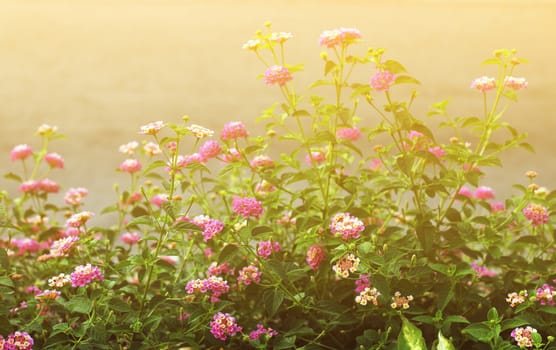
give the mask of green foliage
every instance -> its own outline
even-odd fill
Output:
[[[370,49],[361,56],[350,53],[361,37],[356,30],[344,29],[322,33],[323,78],[316,81],[303,96],[295,84],[303,66],[286,62],[285,47],[290,34],[272,32],[269,26],[245,45],[268,67],[263,80],[285,98],[261,113],[268,133],[264,136],[250,135],[240,121],[225,125],[217,142],[212,131],[189,122],[189,116],[177,124],[157,122],[141,127],[143,142],[121,146],[128,158],[118,170],[130,179],[127,185],[115,185],[117,200],[102,211],[113,220],[105,227],[91,226],[96,218],[83,209],[86,194],[72,189],[61,206],[51,196],[56,186],[45,181],[49,141],[60,138],[55,128],[40,127],[41,150],[17,156],[24,163],[22,174],[10,173],[4,176],[21,184],[21,193],[15,196],[0,191],[0,333],[5,337],[16,331],[29,332],[39,349],[206,349],[229,348],[278,349],[518,349],[516,333],[526,334],[536,349],[554,349],[556,308],[553,304],[556,263],[554,245],[554,224],[550,216],[556,209],[556,191],[543,190],[533,183],[534,175],[514,187],[519,193],[497,203],[484,175],[485,168],[501,165],[500,154],[519,147],[530,149],[523,136],[503,119],[505,111],[516,99],[521,81],[508,78],[522,61],[513,50],[500,50],[484,63],[498,66],[498,78],[475,80],[485,114],[452,116],[447,100],[433,104],[428,116],[440,119],[448,134],[440,132],[410,111],[417,92],[402,97],[404,89],[420,84],[401,63],[385,57],[386,49]],[[361,66],[372,76],[355,77]],[[42,291],[37,296],[26,289],[31,286]],[[62,273],[73,276],[71,282],[57,276]]]

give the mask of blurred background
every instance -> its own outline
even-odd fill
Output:
[[[516,48],[521,56],[529,59],[529,63],[518,67],[514,75],[526,77],[530,88],[519,93],[519,103],[512,104],[505,118],[520,130],[529,134],[529,141],[536,150],[535,155],[519,148],[503,158],[505,168],[490,170],[483,184],[494,188],[500,196],[514,192],[511,183],[527,183],[524,171],[538,170],[537,184],[553,189],[556,185],[556,167],[552,153],[556,145],[556,23],[556,2],[545,0],[420,0],[359,1],[295,0],[266,1],[244,0],[181,1],[173,0],[95,0],[0,0],[0,173],[20,172],[20,165],[9,162],[9,152],[15,144],[26,143],[39,150],[39,138],[33,135],[40,123],[56,125],[67,138],[53,143],[51,149],[65,157],[66,167],[48,176],[63,185],[62,193],[70,187],[84,186],[90,190],[85,209],[97,211],[114,202],[113,183],[126,183],[127,177],[114,171],[125,157],[117,151],[120,144],[141,139],[137,133],[140,125],[157,120],[177,123],[183,115],[190,115],[192,122],[220,131],[225,122],[243,120],[253,135],[264,132],[262,124],[255,123],[256,116],[281,97],[278,88],[265,86],[257,76],[265,70],[253,54],[240,48],[267,21],[272,21],[274,30],[292,32],[295,37],[286,44],[289,64],[305,63],[305,71],[295,76],[296,91],[302,93],[311,82],[320,78],[323,68],[317,39],[323,30],[344,27],[356,27],[365,35],[361,50],[367,47],[388,47],[385,57],[399,60],[422,84],[412,112],[423,119],[431,104],[448,98],[452,99],[449,109],[453,116],[480,114],[483,102],[480,93],[469,88],[471,80],[482,75],[495,76],[495,66],[480,66],[498,48]],[[1,178],[0,187],[16,194],[16,184]],[[374,71],[370,71],[356,78],[366,82]],[[371,125],[364,119],[360,125]]]

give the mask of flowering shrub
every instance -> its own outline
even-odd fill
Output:
[[[280,93],[284,101],[267,109],[259,119],[266,122],[267,136],[253,135],[241,121],[228,122],[219,133],[183,119],[179,124],[157,121],[139,128],[140,141],[132,141],[119,147],[123,163],[113,166],[130,178],[129,184],[116,186],[117,201],[98,214],[85,210],[87,189],[70,187],[59,204],[50,196],[63,188],[48,178],[68,167],[60,154],[49,153],[49,143],[60,137],[57,128],[43,124],[37,133],[42,145],[38,151],[26,144],[15,146],[8,157],[22,165],[21,172],[5,175],[20,184],[18,195],[0,192],[0,349],[126,349],[229,348],[278,349],[555,349],[556,319],[556,265],[552,214],[556,207],[556,194],[533,183],[537,173],[528,172],[516,195],[498,201],[482,170],[501,165],[499,155],[518,146],[530,148],[521,134],[504,120],[504,112],[528,82],[512,75],[522,61],[513,50],[498,50],[484,63],[498,68],[496,77],[480,77],[470,83],[484,107],[482,116],[451,116],[447,101],[435,103],[428,115],[441,119],[449,138],[435,132],[409,110],[416,95],[404,96],[399,86],[419,84],[399,62],[385,57],[385,49],[370,49],[362,56],[351,52],[364,38],[356,28],[327,29],[320,37],[325,78],[316,81],[304,96],[294,84],[302,66],[286,62],[285,47],[292,33],[270,31],[270,26],[243,45],[264,63],[263,83]],[[93,226],[97,216],[107,214],[116,219],[110,227]],[[361,120],[361,109],[381,119],[375,126]],[[359,82],[351,75],[359,65],[368,71]],[[317,93],[324,89],[332,90],[331,101]]]

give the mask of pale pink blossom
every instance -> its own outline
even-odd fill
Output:
[[[458,195],[465,196],[463,197],[471,198],[473,195],[470,189],[465,186],[462,186],[458,192]]]
[[[10,160],[13,161],[19,160],[23,160],[32,155],[33,154],[33,150],[32,149],[29,145],[25,144],[21,144],[16,146],[11,150],[10,155]]]
[[[72,227],[79,227],[85,225],[85,224],[90,218],[94,216],[94,213],[93,213],[89,211],[83,211],[78,213],[74,214],[66,221],[66,225]]]
[[[336,137],[339,139],[347,140],[352,141],[356,141],[360,138],[361,134],[360,130],[358,128],[354,127],[352,128],[346,127],[340,129],[336,131]]]
[[[260,202],[254,198],[248,197],[244,197],[234,196],[232,203],[233,211],[238,214],[245,218],[253,217],[258,218],[263,212],[263,208],[261,202]]]
[[[43,124],[38,127],[37,132],[38,135],[42,136],[54,134],[58,129],[58,127],[56,126],[52,126],[47,124]]]
[[[251,264],[242,268],[238,273],[238,277],[237,279],[239,283],[244,285],[248,285],[254,282],[255,283],[259,283],[261,279],[261,273],[258,268],[254,265]]]
[[[505,205],[503,202],[494,202],[490,203],[491,212],[494,213],[502,212],[506,210]]]
[[[213,136],[214,132],[214,131],[204,127],[196,124],[192,124],[192,125],[186,128],[190,131],[191,131],[194,136],[199,139]]]
[[[292,38],[293,38],[293,34],[289,32],[273,32],[270,37],[270,41],[276,42],[281,44]]]
[[[120,238],[121,241],[127,244],[132,245],[138,242],[142,237],[138,232],[125,232],[127,233],[123,233]]]
[[[435,156],[435,157],[440,158],[446,155],[446,151],[441,147],[439,146],[435,146],[433,147],[429,147],[428,150],[429,152]]]
[[[84,286],[96,280],[101,282],[104,278],[104,276],[98,267],[93,265],[89,264],[76,266],[73,273],[72,271],[70,276],[71,284],[74,288]]]
[[[291,74],[288,69],[283,66],[274,65],[270,67],[265,71],[263,81],[268,85],[276,85],[283,86],[287,83],[293,79]]]
[[[506,86],[514,90],[520,90],[528,87],[528,83],[525,78],[521,77],[506,76],[504,82],[505,86]]]
[[[372,158],[370,161],[370,167],[369,165],[370,170],[376,171],[382,168],[384,165],[381,159],[379,158]]]
[[[64,200],[66,204],[71,205],[77,206],[81,205],[84,197],[88,195],[88,191],[87,189],[82,187],[77,187],[79,188],[71,188],[68,190],[64,196]]]
[[[486,92],[492,90],[496,88],[496,82],[495,78],[487,77],[488,76],[483,76],[473,80],[470,87],[478,90],[482,92]]]
[[[240,121],[234,121],[229,123],[225,124],[220,136],[222,140],[234,140],[238,138],[245,138],[249,135],[245,125]]]
[[[64,160],[60,154],[56,153],[49,153],[44,156],[44,159],[50,167],[63,169],[64,167]]]
[[[80,240],[79,237],[73,236],[69,236],[57,240],[52,243],[50,249],[50,255],[54,257],[63,257],[68,256],[75,243]]]
[[[273,242],[270,240],[266,241],[262,241],[258,242],[257,255],[263,258],[264,259],[268,259],[273,252],[278,252],[282,249],[281,248],[280,244],[277,242]]]
[[[162,207],[162,204],[168,201],[168,195],[166,194],[157,194],[152,197],[150,202],[157,207],[160,208]]]
[[[148,142],[143,146],[143,150],[145,153],[147,155],[151,157],[155,155],[158,155],[162,153],[162,152],[158,144],[153,142]]]
[[[48,193],[55,193],[59,192],[60,186],[55,182],[49,179],[43,179],[38,182],[38,189],[43,192]]]
[[[138,146],[139,145],[137,141],[131,141],[130,143],[124,144],[119,147],[119,152],[129,155],[133,155]]]
[[[523,213],[527,220],[531,222],[532,226],[538,226],[547,223],[549,219],[549,215],[548,210],[544,207],[540,205],[536,204],[529,204],[524,210],[523,208]]]
[[[474,198],[481,200],[494,199],[495,197],[494,191],[490,187],[484,186],[479,186],[475,191],[473,195]]]
[[[262,44],[261,40],[257,39],[249,39],[242,47],[243,49],[256,51],[257,50],[262,46]]]
[[[321,247],[317,245],[312,245],[308,250],[306,254],[306,261],[309,266],[314,270],[318,269],[318,268],[324,257],[324,251]]]
[[[374,76],[370,78],[370,85],[374,90],[379,91],[388,91],[391,85],[394,83],[395,77],[392,73],[386,70],[384,71],[380,71],[376,72]]]
[[[119,167],[119,170],[125,172],[132,174],[137,172],[141,170],[142,166],[140,162],[136,159],[127,159],[123,161]]]
[[[228,151],[228,153],[224,154],[223,159],[225,162],[230,163],[238,161],[240,161],[242,157],[240,152],[236,149],[234,148],[230,148]]]
[[[491,270],[484,266],[481,266],[475,263],[472,263],[471,266],[476,273],[478,278],[487,277],[494,277],[498,274],[496,272]]]
[[[199,148],[199,152],[203,159],[207,160],[209,159],[218,157],[222,152],[222,148],[220,146],[217,141],[212,140],[208,140]]]
[[[326,159],[324,152],[320,151],[312,151],[311,154],[306,156],[305,160],[308,165],[315,165],[323,163]]]
[[[338,28],[340,29],[326,30],[320,35],[319,45],[329,48],[333,48],[342,45],[346,45],[346,46],[355,42],[362,37],[360,31],[354,28]]]
[[[163,121],[156,121],[147,124],[140,127],[140,131],[139,132],[140,134],[151,135],[156,135],[165,125]]]
[[[274,162],[270,157],[263,155],[257,155],[250,163],[251,167],[258,170],[266,169],[274,167]]]

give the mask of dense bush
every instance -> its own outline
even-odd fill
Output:
[[[409,111],[416,94],[397,98],[403,84],[419,84],[399,62],[385,57],[385,49],[369,49],[363,56],[350,53],[361,40],[359,30],[342,28],[323,32],[320,38],[325,75],[300,96],[294,88],[295,78],[303,66],[286,64],[284,48],[292,34],[271,31],[269,26],[244,45],[265,64],[264,82],[281,93],[283,101],[262,112],[260,119],[267,123],[267,135],[252,136],[240,120],[225,124],[219,135],[184,118],[179,124],[155,122],[139,128],[143,139],[119,147],[125,158],[117,170],[129,174],[129,184],[116,186],[117,202],[101,212],[116,219],[111,227],[94,227],[94,214],[85,210],[86,188],[67,189],[63,203],[54,203],[50,194],[60,192],[60,186],[47,178],[65,165],[62,156],[48,151],[50,142],[60,137],[56,128],[46,125],[39,127],[40,149],[22,143],[11,150],[11,160],[22,163],[22,172],[5,176],[20,183],[18,196],[1,192],[0,305],[0,344],[9,349],[87,349],[255,348],[260,349],[556,349],[552,342],[556,333],[554,229],[550,214],[556,206],[556,194],[534,184],[536,174],[531,170],[516,187],[521,193],[499,202],[483,177],[485,167],[500,166],[499,154],[516,147],[530,148],[522,135],[505,121],[503,115],[527,82],[512,75],[522,61],[513,50],[498,50],[484,63],[498,67],[496,78],[477,77],[472,84],[485,108],[483,116],[450,116],[447,100],[433,105],[429,115],[439,119],[452,137],[445,139]],[[382,120],[372,127],[359,119],[358,110],[370,111]],[[351,81],[356,66],[363,66],[369,74],[360,81]]]

